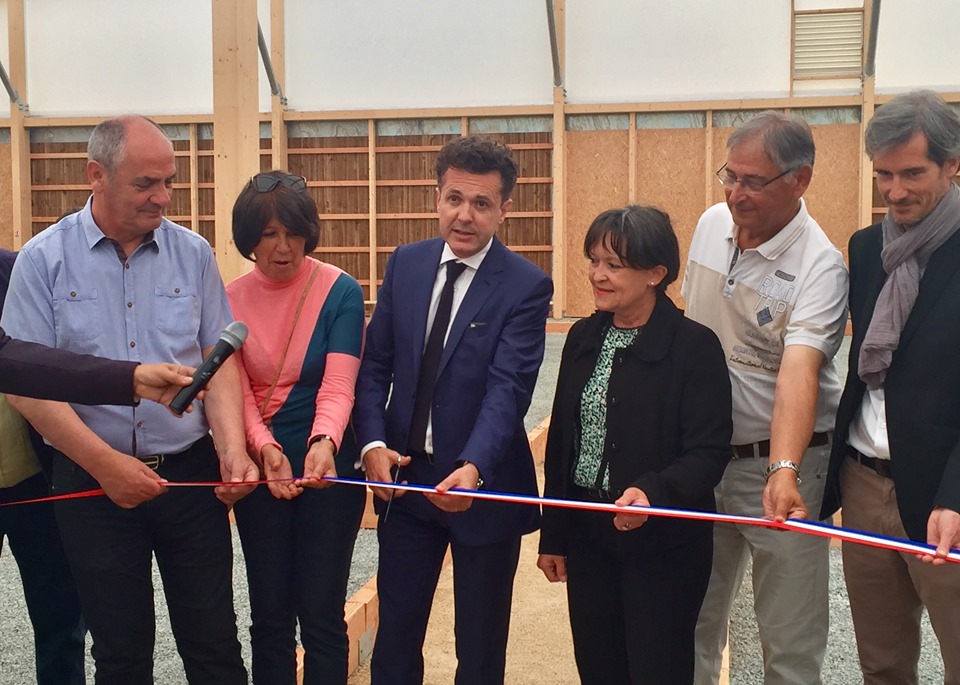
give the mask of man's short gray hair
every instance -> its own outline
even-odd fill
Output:
[[[923,134],[927,141],[929,158],[938,165],[943,165],[946,160],[960,156],[960,117],[939,95],[929,90],[917,90],[898,96],[877,109],[865,132],[865,149],[871,160],[876,153],[906,144],[917,133]]]
[[[158,124],[147,117],[139,115],[125,115],[103,121],[94,129],[89,140],[87,154],[89,161],[97,161],[109,172],[113,171],[124,161],[128,124],[134,120],[140,120],[148,123],[166,135]]]
[[[102,121],[94,130],[89,140],[87,154],[88,160],[98,162],[108,171],[113,171],[122,163],[125,152],[126,132],[126,123],[121,117]]]
[[[813,166],[815,159],[815,146],[811,130],[808,124],[801,119],[773,110],[766,110],[751,118],[736,129],[728,138],[727,149],[729,150],[750,139],[759,135],[764,152],[773,164],[782,172],[797,170],[805,165]]]

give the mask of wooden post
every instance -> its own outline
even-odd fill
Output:
[[[284,0],[271,0],[270,5],[271,20],[270,29],[270,50],[272,66],[276,80],[282,86],[285,82],[285,13]],[[288,169],[287,146],[287,134],[284,117],[287,107],[281,100],[280,95],[271,95],[271,134],[272,168],[277,169]]]
[[[713,202],[714,169],[713,132],[713,110],[705,110],[705,183],[704,210],[712,206]]]
[[[873,225],[873,191],[874,183],[872,162],[868,156],[863,142],[867,125],[872,118],[875,110],[874,76],[865,77],[863,84],[863,103],[861,113],[860,150],[860,163],[859,174],[861,186],[860,201],[860,227]]]
[[[377,218],[377,181],[376,128],[376,120],[368,118],[368,177],[369,189],[368,204],[369,218],[368,239],[369,245],[368,249],[369,269],[369,301],[375,305],[377,298],[377,255],[378,241]]]
[[[636,121],[636,112],[629,112],[628,144],[629,148],[628,153],[628,201],[630,205],[636,203],[639,190],[637,186],[638,168],[637,132]]]
[[[860,183],[860,227],[868,226],[873,224],[873,165],[865,150],[864,139],[866,128],[874,113],[875,107],[875,75],[864,77],[862,87],[861,123],[859,147],[860,153],[859,177]],[[863,35],[862,44],[866,45],[869,38],[869,28],[872,22],[873,4],[872,0],[864,0],[863,15]],[[867,58],[864,53],[864,63]]]
[[[17,103],[10,103],[10,131],[12,179],[10,192],[12,204],[12,248],[18,251],[33,235],[31,195],[30,133],[23,123],[28,113],[21,110]],[[24,0],[7,0],[9,57],[9,77],[22,102],[26,102],[25,28],[24,9]]]
[[[191,230],[200,234],[199,211],[198,144],[198,125],[192,122],[189,126],[189,142],[190,146],[189,153],[190,184]]]
[[[213,100],[215,196],[215,252],[223,280],[228,282],[249,270],[248,262],[241,257],[233,243],[231,225],[233,204],[239,192],[250,176],[260,171],[258,93],[259,58],[257,12],[257,0],[211,0],[213,23]]]
[[[553,270],[554,290],[552,316],[556,318],[563,318],[566,310],[566,232],[565,193],[566,165],[565,142],[566,123],[565,116],[565,91],[562,85],[553,88],[553,239]],[[565,0],[555,0],[554,11],[561,73],[565,75]]]

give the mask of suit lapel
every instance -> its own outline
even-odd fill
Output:
[[[451,326],[442,354],[438,371],[439,378],[467,328],[484,304],[489,298],[500,281],[504,267],[506,254],[506,248],[494,237],[490,250],[481,264],[459,308]]]
[[[902,350],[908,343],[919,327],[934,308],[947,290],[948,285],[960,266],[960,229],[947,242],[934,252],[922,276],[917,299],[901,334],[898,350]],[[956,315],[955,310],[951,315]]]

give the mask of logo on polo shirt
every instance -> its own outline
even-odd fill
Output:
[[[778,269],[775,272],[776,277],[789,282],[793,282],[796,278],[796,275],[788,274]]]
[[[759,312],[758,312],[756,317],[758,323],[761,327],[767,325],[773,321],[773,316],[770,311],[769,307],[765,307]]]

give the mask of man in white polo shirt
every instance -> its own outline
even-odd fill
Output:
[[[704,212],[692,242],[682,290],[689,317],[712,328],[724,346],[732,382],[734,429],[731,460],[716,491],[718,512],[785,519],[819,513],[840,387],[832,360],[841,343],[846,319],[847,272],[841,255],[807,211],[802,197],[811,180],[816,146],[806,123],[776,112],[763,112],[739,127],[728,139],[726,162],[717,174],[727,199]],[[828,545],[826,539],[745,526],[719,524],[715,525],[713,571],[697,629],[696,684],[717,683],[730,610],[750,556],[753,561],[754,603],[763,651],[765,685],[818,685],[828,631]]]

